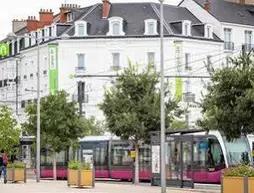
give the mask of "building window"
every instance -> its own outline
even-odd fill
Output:
[[[209,56],[211,55],[207,56],[207,71],[210,72],[212,71],[212,67],[211,56]]]
[[[21,108],[25,108],[26,102],[25,101],[21,101]]]
[[[232,39],[232,29],[228,28],[225,28],[224,31],[224,41],[227,42],[231,42],[232,41],[231,37]]]
[[[68,13],[67,16],[67,22],[69,22],[73,21],[73,13]]]
[[[246,51],[250,51],[253,47],[252,42],[253,37],[252,39],[252,31],[250,31],[246,30],[245,33],[245,47]]]
[[[153,65],[154,67],[155,63],[155,53],[153,52],[149,52],[148,51],[147,56],[148,65]]]
[[[77,36],[87,36],[87,22],[83,21],[77,21],[75,24],[76,37]]]
[[[85,29],[84,24],[78,24],[78,35],[80,36],[84,36],[85,31],[83,30],[85,30],[84,27]]]
[[[205,37],[208,38],[212,38],[213,36],[213,29],[211,25],[205,25]]]
[[[113,26],[113,35],[120,35],[120,23],[118,22],[116,22],[112,24]]]
[[[33,74],[31,72],[30,77],[30,79],[33,79]]]
[[[120,17],[111,17],[113,18],[109,18],[109,33],[108,31],[107,35],[117,36],[121,36],[126,34],[123,31],[123,19]]]
[[[52,27],[49,27],[49,37],[53,36],[52,35]]]
[[[225,50],[232,50],[234,49],[234,45],[232,41],[232,29],[228,28],[224,28],[224,46]]]
[[[120,53],[112,53],[112,59],[113,67],[112,65],[113,69],[119,69],[120,67]]]
[[[27,80],[27,75],[24,75],[23,78],[25,80]]]
[[[44,70],[43,73],[44,76],[47,76],[47,70]]]
[[[78,63],[78,70],[85,70],[85,54],[80,54],[82,53],[78,54],[77,53]]]
[[[145,31],[144,35],[158,35],[157,28],[157,21],[153,19],[149,19],[145,20]]]
[[[185,36],[190,36],[191,34],[191,22],[187,20],[185,20],[184,22],[183,20],[182,27],[182,34]]]
[[[190,63],[190,53],[185,53],[185,69],[186,71],[191,70]]]

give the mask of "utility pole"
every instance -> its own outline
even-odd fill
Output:
[[[16,115],[18,118],[18,92],[19,90],[18,91],[19,87],[19,83],[18,68],[18,61],[16,58]]]
[[[83,103],[85,99],[85,82],[81,81],[79,81],[78,84],[78,98],[79,108],[79,112],[80,116],[83,116]]]
[[[165,161],[166,157],[165,150],[165,104],[164,97],[165,93],[164,88],[165,87],[164,82],[164,43],[164,30],[163,32],[164,26],[164,21],[163,4],[164,0],[159,0],[160,2],[160,58],[161,74],[160,72],[161,78],[161,83],[160,87],[161,93],[161,131],[161,157],[161,193],[166,193],[166,165]]]
[[[41,131],[40,124],[40,43],[39,39],[35,39],[37,40],[37,129],[36,146],[36,180],[38,182],[40,182],[40,145],[40,129]]]

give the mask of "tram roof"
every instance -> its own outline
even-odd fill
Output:
[[[88,141],[107,141],[114,140],[118,140],[121,138],[114,136],[87,136],[83,138],[82,137],[79,141],[81,142]]]
[[[182,129],[184,130],[170,131],[165,133],[169,135],[174,134],[179,134],[183,135],[184,134],[188,134],[202,132],[206,132],[206,130],[200,129],[190,129],[192,130],[188,129]]]

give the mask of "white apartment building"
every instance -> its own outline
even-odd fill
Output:
[[[245,50],[249,51],[254,48],[253,36],[254,34],[254,7],[253,2],[249,1],[239,0],[241,1],[225,0],[183,0],[178,6],[185,7],[204,23],[212,24],[214,28],[214,32],[220,39],[224,40],[224,50],[229,56],[240,51],[244,45]]]
[[[160,71],[159,8],[159,4],[153,3],[111,3],[107,0],[102,3],[83,8],[75,5],[62,5],[59,14],[54,15],[50,11],[52,17],[49,23],[43,25],[39,22],[33,16],[15,33],[19,36],[23,34],[27,37],[21,37],[16,41],[6,39],[2,42],[10,42],[11,51],[10,56],[0,59],[0,104],[6,104],[13,108],[14,113],[16,108],[16,77],[18,77],[18,116],[21,122],[25,120],[24,109],[29,101],[36,100],[37,76],[37,52],[36,41],[28,36],[34,36],[41,38],[40,45],[40,60],[41,94],[45,96],[58,90],[66,90],[70,95],[70,99],[77,100],[77,81],[85,81],[85,98],[83,102],[84,115],[88,117],[94,116],[101,121],[104,117],[97,105],[102,102],[105,89],[113,84],[115,80],[111,76],[121,72],[123,68],[128,66],[128,61],[138,64],[140,69],[144,68],[149,63],[154,64],[156,70]],[[224,53],[223,42],[220,38],[213,23],[207,23],[194,16],[187,8],[165,5],[165,20],[164,24],[165,46],[165,74],[169,82],[172,97],[181,97],[183,108],[189,107],[188,117],[190,126],[194,126],[197,119],[201,117],[199,105],[202,99],[202,93],[205,93],[208,81],[209,73],[213,64],[215,68],[223,66]],[[75,75],[84,75],[84,78],[73,78]]]

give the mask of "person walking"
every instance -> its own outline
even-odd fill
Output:
[[[0,180],[2,175],[3,175],[4,182],[6,185],[7,181],[7,171],[8,159],[7,155],[4,150],[2,150],[0,156]]]

